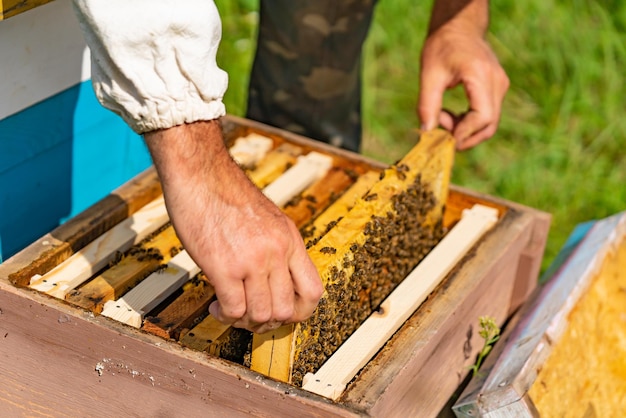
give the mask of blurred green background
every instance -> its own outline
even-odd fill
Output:
[[[500,197],[549,212],[554,216],[543,266],[550,264],[577,223],[605,217],[626,209],[626,132],[624,70],[626,66],[626,2],[619,0],[504,0],[491,3],[491,24],[488,39],[511,80],[511,87],[506,97],[499,131],[491,140],[471,150],[456,154],[453,183],[487,194]],[[408,133],[419,124],[415,111],[418,90],[419,59],[432,1],[379,0],[375,19],[365,47],[364,86],[364,136],[363,153],[380,161],[391,163],[402,157],[412,146]],[[230,74],[230,86],[225,99],[229,114],[244,115],[248,77],[255,47],[258,0],[216,0],[223,19],[223,39],[218,58],[220,65]],[[445,95],[444,106],[454,110],[463,110],[466,106],[463,90],[457,88]]]

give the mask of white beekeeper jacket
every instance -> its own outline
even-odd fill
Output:
[[[142,133],[197,121],[215,119],[225,114],[225,108],[222,99],[227,87],[228,75],[216,65],[216,55],[221,37],[221,23],[218,11],[213,0],[73,0],[80,25],[92,53],[92,81],[96,95],[103,105],[120,115],[135,132]]]

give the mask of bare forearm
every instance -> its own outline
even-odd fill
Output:
[[[489,22],[489,0],[436,0],[433,6],[428,34],[432,34],[440,28],[444,26],[449,27],[454,27],[469,34],[474,34],[479,36],[483,36],[487,30]]]
[[[168,129],[153,131],[145,134],[144,138],[163,183],[166,187],[171,186],[177,187],[181,181],[187,181],[191,178],[203,177],[209,179],[215,179],[215,184],[206,184],[210,187],[220,186],[218,178],[223,176],[224,172],[234,169],[235,164],[230,157],[224,143],[219,121],[215,119],[176,126]]]

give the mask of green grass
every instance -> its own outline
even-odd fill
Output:
[[[511,80],[511,88],[505,100],[500,128],[493,139],[469,151],[457,154],[452,182],[480,192],[504,198],[552,213],[553,220],[544,262],[544,268],[551,262],[576,224],[589,220],[602,218],[626,209],[626,134],[624,69],[626,65],[626,3],[619,0],[529,0],[522,2],[509,1],[491,2],[491,26],[488,38]],[[418,125],[415,109],[418,90],[419,57],[431,2],[414,2],[407,0],[379,1],[374,23],[365,48],[366,60],[364,75],[364,154],[385,162],[394,162],[412,147],[408,132]],[[225,100],[230,113],[242,115],[244,111],[248,73],[254,52],[257,0],[217,0],[223,19],[224,37],[219,57],[220,65],[230,73],[230,87]],[[466,104],[461,89],[456,89],[445,96],[445,107],[462,110]]]

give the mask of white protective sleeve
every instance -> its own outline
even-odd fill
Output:
[[[121,116],[132,129],[139,134],[192,122],[218,118],[226,113],[222,99],[228,84],[227,74],[216,65],[216,55],[221,37],[221,23],[218,11],[212,0],[73,0],[80,25],[92,53],[92,82],[97,97],[102,104]]]

